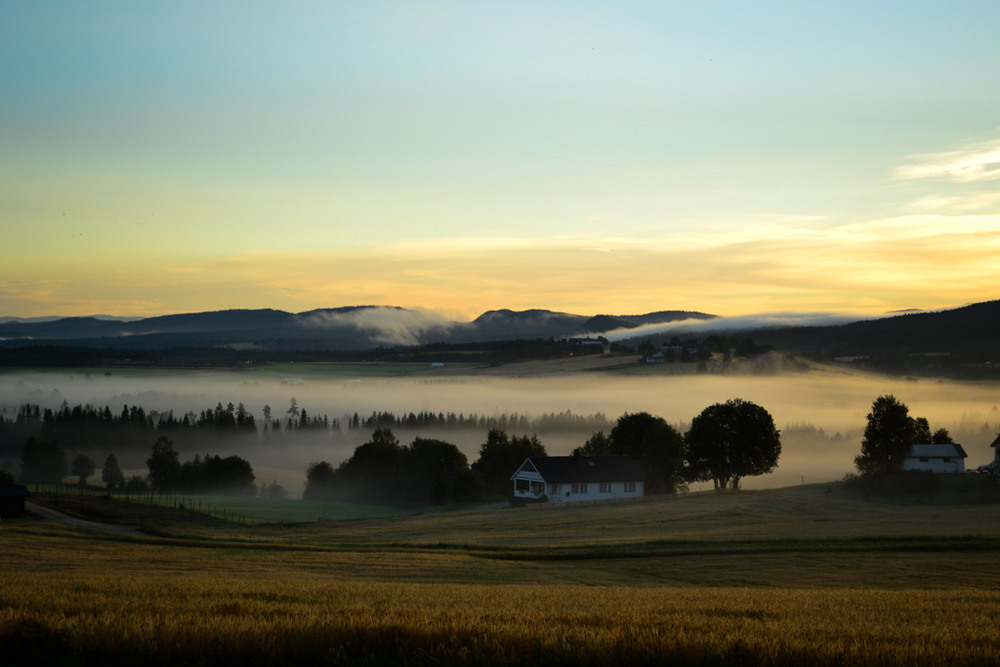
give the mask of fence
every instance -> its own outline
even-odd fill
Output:
[[[228,508],[206,502],[200,497],[189,495],[181,496],[174,494],[164,494],[151,491],[141,492],[122,490],[111,490],[101,487],[61,484],[51,485],[35,486],[35,492],[40,490],[55,494],[106,498],[120,501],[160,506],[209,516],[233,523],[248,524],[247,517]]]

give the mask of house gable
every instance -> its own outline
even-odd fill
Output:
[[[541,477],[539,472],[532,462],[530,457],[525,460],[514,474],[509,479],[513,479],[519,475],[525,474],[530,475],[537,475]]]

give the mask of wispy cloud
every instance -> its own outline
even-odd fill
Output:
[[[991,191],[987,192],[972,193],[965,195],[941,195],[937,194],[924,196],[910,204],[910,208],[916,210],[966,213],[967,212],[994,209],[1000,206],[1000,192]]]
[[[914,179],[947,177],[956,182],[974,182],[1000,179],[1000,138],[967,145],[959,149],[936,153],[919,154],[911,156],[912,163],[896,168],[895,173],[898,178],[909,180]]]
[[[376,342],[388,345],[415,345],[421,342],[421,336],[430,331],[454,326],[454,324],[439,313],[423,309],[407,310],[383,306],[372,306],[342,312],[322,311],[302,317],[303,324],[310,327],[325,328],[333,328],[346,326],[368,332]]]

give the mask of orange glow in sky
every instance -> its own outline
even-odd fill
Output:
[[[508,4],[375,2],[280,5],[251,2],[238,10],[208,3],[61,5],[58,12],[28,2],[0,7],[0,316],[147,315],[238,308],[309,309],[368,303],[430,309],[461,320],[498,307],[623,315],[677,308],[733,316],[765,312],[819,311],[876,314],[907,308],[943,308],[996,298],[1000,259],[1000,87],[994,86],[1000,43],[990,29],[1000,21],[1000,5],[844,2],[824,7],[783,3],[593,2],[514,6]]]

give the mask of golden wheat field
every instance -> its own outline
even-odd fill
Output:
[[[0,582],[0,649],[4,665],[99,665],[506,664],[1000,665],[1000,587],[995,580],[1000,525],[995,506],[903,506],[860,502],[814,494],[742,493],[606,505],[477,511],[294,526],[223,527],[164,526],[155,537],[98,535],[39,521],[3,522]]]

